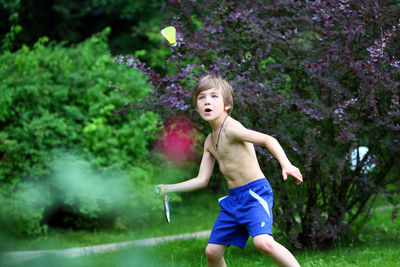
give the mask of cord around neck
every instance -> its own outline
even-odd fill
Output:
[[[227,118],[228,116],[229,118],[229,113],[225,118],[220,128],[217,139],[217,142],[214,149],[214,144],[212,132],[211,135],[212,143],[214,151],[217,151],[220,137],[221,132],[224,125],[225,121]]]

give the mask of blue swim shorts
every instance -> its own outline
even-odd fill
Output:
[[[250,234],[253,237],[262,234],[267,234],[272,235],[272,226],[273,216],[272,212],[273,202],[273,195],[271,186],[266,178],[262,178],[249,183],[234,189],[229,189],[229,195],[219,199],[219,203],[221,210],[216,220],[210,236],[209,243],[216,244],[233,245],[244,249]]]

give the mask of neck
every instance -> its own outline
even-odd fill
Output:
[[[220,129],[224,121],[227,117],[228,116],[229,116],[228,114],[224,112],[225,113],[216,119],[211,121],[209,121],[209,123],[211,127],[213,132],[218,132]]]

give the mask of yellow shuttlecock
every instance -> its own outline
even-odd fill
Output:
[[[164,38],[173,46],[176,46],[176,31],[175,27],[171,26],[169,26],[161,30],[161,33]]]

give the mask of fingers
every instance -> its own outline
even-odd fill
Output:
[[[296,169],[296,176],[294,176],[297,180],[296,184],[298,185],[303,182],[303,177],[299,169],[297,167]]]
[[[289,175],[293,177],[297,180],[296,183],[298,185],[302,183],[303,181],[303,177],[299,169],[298,168],[293,166],[293,168],[285,170],[282,171],[283,180],[285,181],[287,180],[287,176]]]
[[[283,180],[286,181],[287,179],[287,173],[286,172],[282,172]]]

